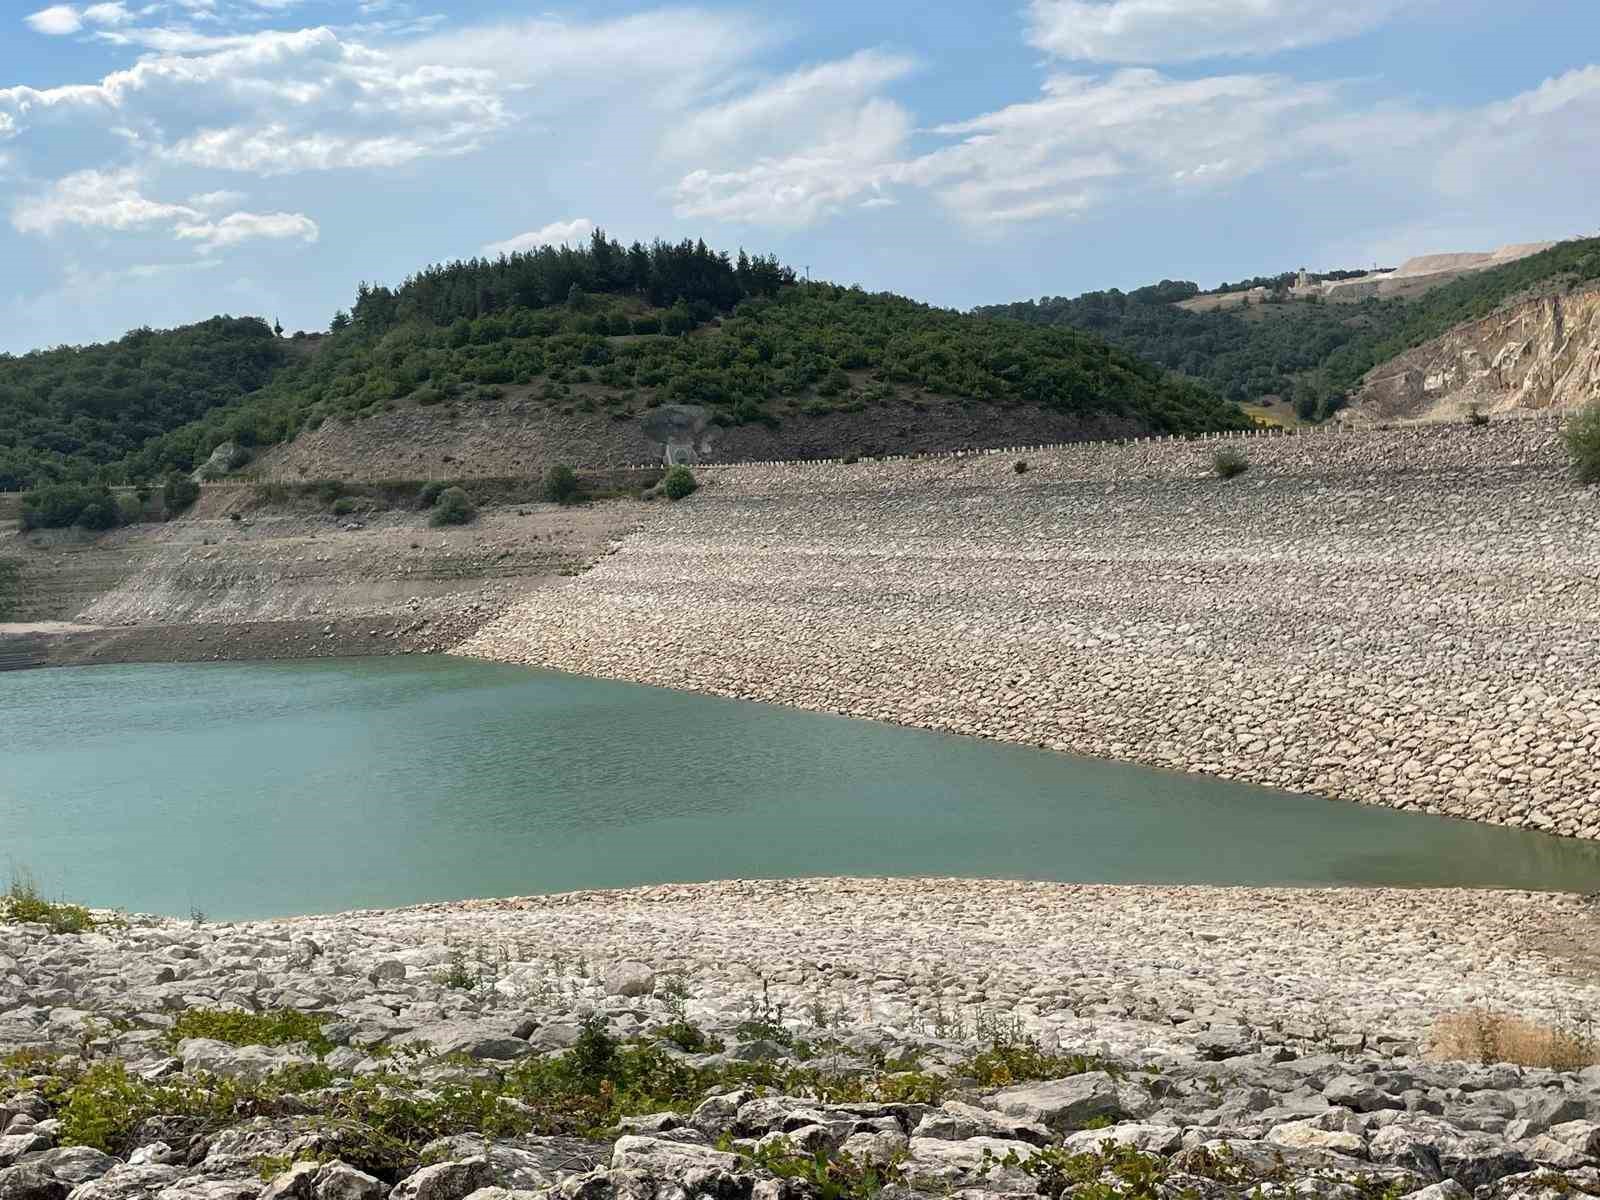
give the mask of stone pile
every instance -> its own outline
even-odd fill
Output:
[[[1523,421],[1284,438],[1070,447],[1031,455],[1021,472],[1009,457],[701,469],[702,489],[689,501],[661,508],[596,568],[565,586],[533,593],[458,648],[461,653],[1182,769],[1304,792],[1596,839],[1600,827],[1600,502],[1570,480],[1555,421]],[[1211,475],[1211,455],[1224,445],[1245,451],[1251,467],[1228,481]]]
[[[1596,915],[1575,898],[1506,894],[1107,888],[950,881],[816,880],[700,885],[455,904],[222,926],[139,917],[83,935],[51,935],[40,925],[0,925],[0,1196],[7,1200],[384,1200],[810,1200],[818,1187],[778,1165],[815,1157],[881,1171],[887,1200],[958,1194],[975,1200],[1046,1192],[1047,1166],[1098,1173],[1125,1190],[1134,1171],[1158,1172],[1166,1195],[1416,1196],[1423,1200],[1600,1194],[1600,1068],[1571,1071],[1433,1061],[1422,1053],[1430,1016],[1467,1004],[1593,1011],[1600,989],[1532,946],[1534,930],[1593,941]],[[844,1103],[728,1087],[680,1109],[632,1116],[603,1135],[498,1137],[471,1130],[425,1146],[417,1165],[387,1179],[340,1158],[349,1125],[325,1115],[349,1082],[368,1075],[435,1088],[570,1051],[588,1019],[620,1039],[655,1039],[669,1022],[687,1018],[726,1044],[699,1054],[674,1051],[688,1066],[793,1060],[846,1074],[901,1060],[936,1079],[1003,1037],[1050,1054],[1092,1057],[1057,1077],[961,1088],[936,1100]],[[67,1143],[59,1093],[40,1065],[52,1053],[92,1063],[119,1058],[137,1078],[212,1087],[321,1063],[334,1079],[195,1133],[159,1116],[141,1125],[119,1155]],[[264,1046],[167,1035],[186,1010],[314,1013],[329,1045]],[[759,1013],[766,1033],[744,1032]]]

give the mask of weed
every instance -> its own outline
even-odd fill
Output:
[[[1478,1008],[1439,1017],[1434,1023],[1430,1039],[1430,1053],[1438,1059],[1475,1061],[1485,1065],[1502,1062],[1569,1071],[1600,1064],[1600,1042],[1591,1019],[1575,1018],[1552,1024]]]
[[[95,922],[88,909],[82,906],[63,902],[53,902],[44,898],[33,881],[24,875],[14,878],[5,892],[0,895],[0,923],[35,923],[44,925],[54,934],[78,934],[90,931],[95,927]]]
[[[768,981],[763,977],[761,998],[759,1002],[752,999],[749,1006],[751,1015],[735,1027],[735,1036],[744,1041],[768,1041],[784,1047],[793,1047],[794,1035],[783,1025],[784,1007],[781,1002],[774,1005],[771,999]]]
[[[185,1011],[178,1016],[168,1034],[169,1043],[173,1045],[186,1038],[206,1038],[238,1046],[277,1046],[304,1042],[315,1054],[322,1055],[333,1050],[333,1044],[323,1035],[321,1027],[326,1018],[289,1009],[280,1009],[259,1013],[216,1009],[194,1008]]]
[[[809,1154],[796,1152],[785,1143],[774,1142],[749,1150],[739,1150],[740,1157],[753,1167],[802,1185],[805,1193],[819,1200],[867,1200],[878,1195],[889,1184],[898,1183],[903,1175],[902,1158],[897,1158],[882,1166],[861,1162],[847,1152],[818,1151]]]

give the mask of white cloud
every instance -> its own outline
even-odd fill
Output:
[[[320,230],[316,223],[303,214],[283,213],[256,214],[247,212],[235,212],[217,221],[180,222],[173,230],[178,238],[196,242],[202,252],[207,253],[245,241],[258,239],[297,240],[310,244],[318,241]]]
[[[1031,43],[1061,58],[1116,63],[1159,63],[1266,54],[1345,39],[1379,27],[1404,8],[1417,7],[1430,0],[1031,0],[1029,8]]]
[[[130,23],[135,19],[135,15],[119,0],[113,2],[92,4],[83,11],[83,18],[89,23],[101,26],[118,26]]]
[[[911,72],[916,64],[908,58],[868,50],[840,60],[804,68],[760,84],[741,97],[697,111],[667,134],[662,151],[667,158],[702,163],[682,176],[673,190],[674,212],[681,217],[705,217],[786,227],[805,227],[867,193],[882,203],[892,198],[876,194],[888,182],[894,165],[904,154],[914,120],[901,105],[877,93]]]
[[[547,245],[578,244],[589,238],[596,226],[589,218],[576,218],[571,220],[553,222],[537,230],[527,232],[499,242],[491,243],[483,247],[483,253],[490,257],[528,251]]]
[[[70,5],[61,4],[48,7],[30,14],[24,18],[26,24],[37,33],[53,36],[63,36],[78,32],[82,27],[82,21],[77,10]]]
[[[190,196],[186,202],[189,206],[202,211],[213,211],[234,206],[244,201],[246,197],[243,193],[227,190],[219,190]]]
[[[103,172],[92,169],[73,173],[56,182],[46,193],[22,200],[12,209],[11,222],[19,232],[50,235],[67,226],[123,231],[199,218],[201,214],[193,208],[151,200],[140,194],[140,173],[130,168]]]
[[[51,236],[67,226],[113,232],[167,232],[181,241],[193,242],[203,254],[255,239],[297,239],[308,243],[316,241],[320,232],[315,222],[301,214],[282,213],[258,214],[240,211],[215,219],[207,213],[237,201],[237,194],[216,192],[195,197],[183,205],[150,199],[142,193],[144,178],[136,167],[108,171],[86,170],[63,177],[44,193],[20,201],[11,212],[12,225],[18,232]]]

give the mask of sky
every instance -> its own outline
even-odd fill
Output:
[[[393,284],[428,263],[584,238],[597,226],[620,240],[701,237],[716,247],[774,254],[814,276],[957,307],[1186,278],[1206,285],[1279,270],[1389,266],[1412,255],[1590,234],[1600,227],[1600,0],[878,0],[749,0],[681,6],[594,0],[570,8],[476,0],[0,0],[0,352],[82,343],[227,312],[278,318],[289,329],[322,329],[363,280]]]

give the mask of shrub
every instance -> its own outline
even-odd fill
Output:
[[[259,1013],[219,1009],[196,1008],[184,1011],[177,1017],[167,1036],[172,1046],[187,1038],[207,1038],[238,1046],[276,1046],[305,1042],[315,1053],[322,1054],[331,1051],[334,1047],[322,1032],[321,1026],[326,1018],[289,1009],[280,1009]]]
[[[434,526],[455,525],[463,525],[472,522],[476,516],[476,509],[470,497],[460,487],[448,487],[440,495],[432,510],[430,521]]]
[[[1569,424],[1563,434],[1578,482],[1585,485],[1600,483],[1600,401],[1589,405]]]
[[[125,493],[117,497],[118,523],[124,525],[137,523],[142,520],[144,511],[144,504],[139,496],[129,493]]]
[[[105,529],[117,525],[120,513],[117,502],[107,487],[85,484],[53,484],[25,493],[22,502],[22,528],[26,530],[40,528],[59,528],[76,525],[89,529]]]
[[[423,485],[418,494],[418,503],[423,509],[431,508],[436,502],[447,486],[441,481],[429,481]]]
[[[1026,460],[1019,460],[1014,463],[1013,469],[1015,473],[1019,475],[1027,473],[1030,469],[1029,464]]]
[[[354,513],[358,506],[354,498],[347,496],[342,496],[335,500],[330,509],[335,516],[344,516]]]
[[[1490,421],[1489,416],[1483,413],[1477,405],[1473,404],[1467,409],[1466,420],[1470,426],[1479,427],[1488,425]]]
[[[329,505],[348,492],[347,486],[342,480],[334,479],[326,479],[318,481],[314,484],[315,492],[320,501]]]
[[[662,490],[669,499],[676,501],[684,498],[696,491],[698,484],[691,470],[687,466],[679,465],[668,470],[661,483]]]
[[[562,464],[558,464],[549,468],[544,478],[543,491],[546,500],[565,505],[571,503],[578,498],[579,488],[578,478],[571,467]]]
[[[439,389],[435,387],[426,387],[417,391],[415,395],[416,402],[420,406],[432,406],[442,403],[446,398],[445,394]]]
[[[200,494],[200,485],[187,476],[177,472],[173,472],[167,476],[163,486],[163,505],[166,515],[170,518],[182,512],[192,505]]]
[[[18,878],[13,880],[7,890],[0,894],[0,923],[35,923],[44,925],[54,934],[75,934],[90,931],[95,925],[88,909],[78,905],[50,901],[44,898],[30,879]]]
[[[1222,479],[1230,479],[1248,471],[1249,463],[1243,452],[1233,447],[1219,448],[1213,455],[1212,460],[1213,470],[1216,476]]]

